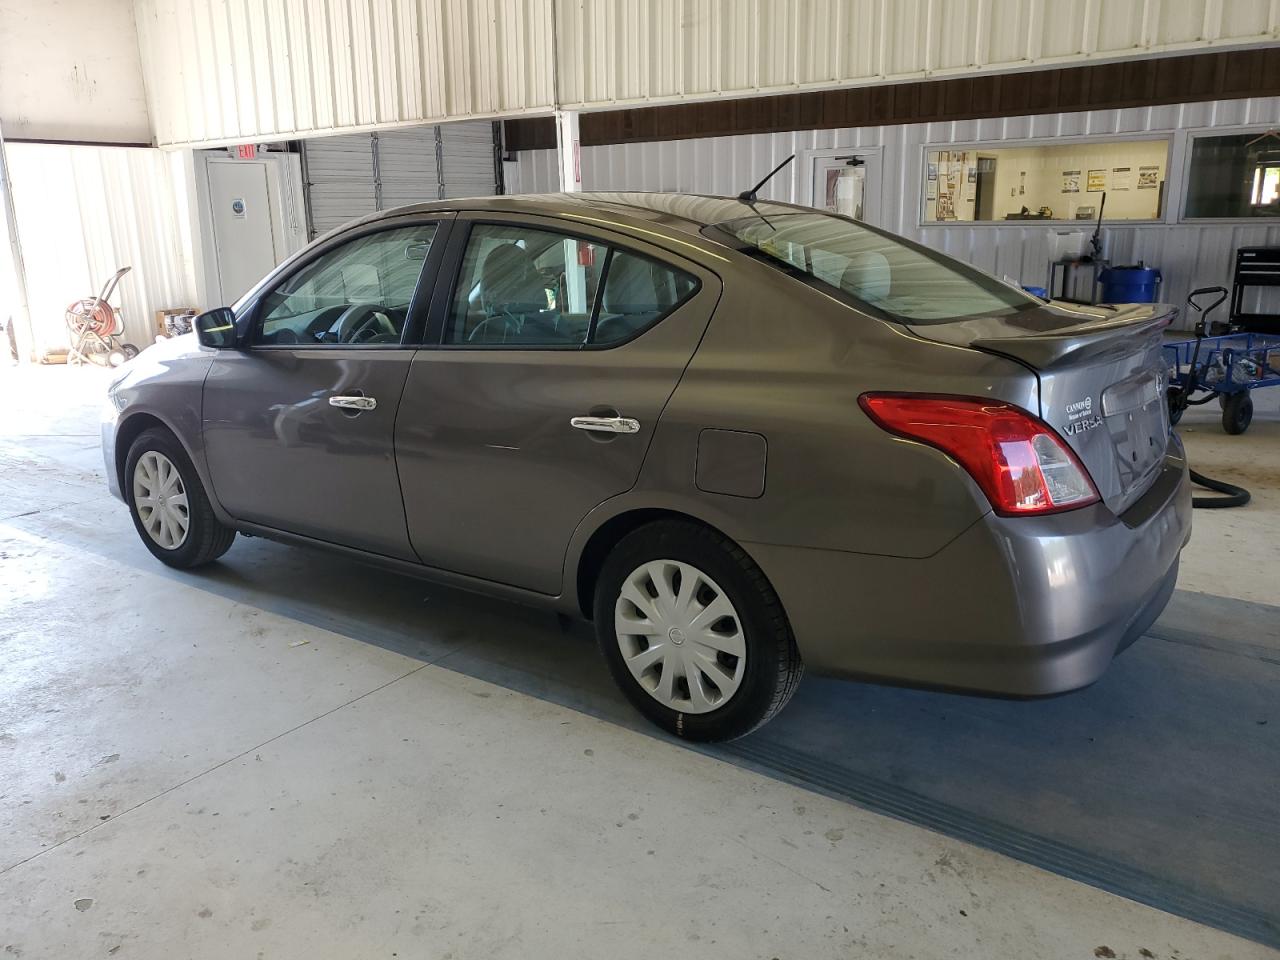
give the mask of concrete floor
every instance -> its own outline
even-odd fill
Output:
[[[175,574],[155,562],[137,542],[123,506],[105,496],[97,450],[96,412],[105,377],[101,370],[0,369],[0,789],[0,947],[6,957],[655,957],[1277,957],[1271,949],[671,742],[625,720],[595,658],[541,615],[367,571],[351,574],[351,594],[340,598],[343,570],[329,558],[254,541],[238,544],[215,573]],[[1197,465],[1253,488],[1256,504],[1244,511],[1197,512],[1194,548],[1186,557],[1180,588],[1263,603],[1273,602],[1280,496],[1280,418],[1271,404],[1244,438],[1215,434],[1210,410],[1191,413],[1182,429]],[[1280,631],[1249,636],[1258,664],[1275,663]],[[383,626],[383,607],[421,611],[414,631]],[[529,661],[520,684],[503,682],[502,665]],[[1189,592],[1175,599],[1169,630],[1198,597]],[[481,658],[498,684],[477,679],[467,665]],[[1194,837],[1168,837],[1195,857]]]

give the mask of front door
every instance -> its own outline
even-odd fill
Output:
[[[214,491],[223,507],[237,519],[412,561],[394,454],[394,424],[418,338],[443,240],[444,224],[420,219],[373,227],[349,238],[337,237],[257,299],[250,309],[246,342],[241,349],[219,351],[205,382],[203,412],[204,442]]]
[[[642,243],[553,219],[511,216],[498,223],[472,219],[453,294],[443,291],[437,302],[442,332],[440,348],[421,350],[412,363],[396,432],[396,446],[412,544],[423,563],[552,595],[560,593],[563,562],[571,535],[590,509],[634,486],[661,413],[706,328],[720,291],[716,276],[680,258]]]
[[[850,149],[843,150],[822,150],[810,155],[812,186],[811,205],[818,209],[874,224],[879,221],[879,151]]]
[[[214,243],[221,302],[229,304],[238,299],[281,261],[282,251],[271,216],[268,170],[266,161],[211,160],[207,163]]]

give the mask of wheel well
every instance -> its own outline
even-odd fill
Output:
[[[129,450],[133,443],[140,434],[149,428],[158,427],[170,432],[168,426],[160,419],[150,414],[139,413],[130,417],[119,427],[115,440],[115,467],[121,491],[126,491],[125,466]]]
[[[576,578],[578,608],[586,620],[593,619],[594,593],[600,570],[607,556],[624,537],[640,527],[657,520],[679,520],[711,529],[716,528],[693,516],[671,510],[651,508],[633,510],[611,518],[592,534],[579,557]]]

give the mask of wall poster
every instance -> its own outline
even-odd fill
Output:
[[[1127,191],[1131,189],[1132,175],[1132,167],[1114,167],[1111,172],[1111,185],[1110,189],[1114,191]]]
[[[1157,189],[1159,181],[1159,166],[1151,165],[1153,166],[1140,166],[1138,171],[1137,186],[1138,189]]]
[[[1062,172],[1062,193],[1076,193],[1080,192],[1080,170],[1068,170]]]
[[[1087,192],[1101,192],[1106,190],[1106,169],[1090,169],[1087,174]]]

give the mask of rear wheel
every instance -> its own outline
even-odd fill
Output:
[[[210,562],[224,554],[235,539],[235,531],[219,523],[192,463],[178,440],[167,430],[154,428],[142,432],[131,446],[126,461],[124,489],[138,534],[151,553],[167,565],[179,568],[190,568]]]
[[[667,731],[694,741],[722,741],[745,735],[767,721],[790,700],[803,673],[803,664],[779,599],[757,565],[732,541],[709,529],[683,521],[662,521],[644,526],[625,537],[607,558],[597,585],[594,607],[597,636],[613,677],[636,708]]]
[[[1253,404],[1248,390],[1242,390],[1227,397],[1223,405],[1222,424],[1225,431],[1229,434],[1236,435],[1244,433],[1248,428],[1251,422],[1253,411]]]

